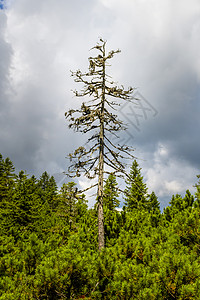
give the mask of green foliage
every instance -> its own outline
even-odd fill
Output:
[[[108,245],[114,243],[116,238],[117,238],[121,229],[122,223],[122,218],[120,212],[116,210],[119,206],[120,202],[118,198],[119,196],[116,178],[114,174],[112,173],[111,173],[106,181],[104,188],[103,206],[104,214],[104,223],[105,237],[106,245]]]
[[[159,214],[160,212],[160,205],[158,201],[158,199],[154,192],[153,192],[149,195],[149,199],[147,207],[148,207],[148,211],[153,213],[155,214]]]
[[[191,194],[189,190],[187,190],[184,198],[181,197],[181,195],[177,194],[174,196],[173,194],[171,201],[169,202],[170,206],[165,208],[164,211],[164,215],[166,219],[166,220],[171,221],[174,217],[174,216],[180,212],[187,210],[191,211],[193,207],[194,201],[194,196],[192,195]]]
[[[108,209],[112,211],[118,207],[119,207],[120,202],[118,198],[119,194],[118,195],[117,184],[116,178],[112,172],[108,177],[104,186],[104,190],[103,205]]]
[[[197,175],[197,177],[199,180],[197,184],[195,184],[195,186],[197,190],[195,194],[196,198],[195,204],[196,208],[198,206],[199,208],[200,204],[200,175]]]
[[[38,186],[40,187],[40,191],[41,195],[40,196],[42,199],[43,203],[48,203],[50,209],[55,209],[57,204],[56,200],[57,190],[57,186],[55,180],[53,176],[51,178],[47,172],[44,172],[40,178],[40,179],[38,182]]]
[[[139,209],[148,207],[147,190],[146,184],[143,182],[143,178],[141,174],[141,169],[138,164],[136,160],[135,159],[132,165],[128,179],[126,181],[127,186],[125,190],[125,204],[129,212],[135,208]]]
[[[14,168],[11,161],[0,156],[0,197],[1,201],[0,212],[1,229],[0,244],[0,300],[71,299],[148,299],[200,299],[200,210],[197,193],[195,199],[188,190],[184,197],[173,195],[168,207],[161,214],[158,200],[155,193],[147,194],[146,186],[143,182],[138,165],[134,163],[135,177],[141,188],[142,194],[130,183],[128,207],[121,212],[117,210],[119,204],[116,179],[114,175],[108,177],[104,190],[104,220],[106,247],[100,253],[97,249],[98,241],[97,213],[96,209],[89,209],[84,194],[79,194],[74,182],[66,183],[58,193],[54,179],[44,172],[38,181],[34,176],[29,178],[22,170],[17,177],[14,173]],[[133,194],[137,197],[139,205],[135,205]]]
[[[87,203],[83,194],[82,195],[78,194],[78,191],[74,182],[68,182],[67,184],[63,184],[63,185],[57,198],[58,200],[58,204],[56,212],[57,217],[63,219],[64,224],[68,224],[70,228],[71,229],[69,230],[76,229],[78,221],[79,222],[80,222],[87,211]]]
[[[9,200],[10,196],[11,196],[12,192],[15,182],[16,175],[14,173],[14,169],[15,171],[13,164],[8,157],[7,159],[6,157],[5,161],[0,153],[0,205],[5,199],[5,201]]]

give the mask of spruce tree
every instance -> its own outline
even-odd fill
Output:
[[[111,168],[115,175],[125,174],[125,168],[124,159],[133,157],[131,150],[128,146],[124,145],[114,144],[110,136],[116,136],[119,131],[126,129],[122,121],[118,119],[117,115],[112,112],[122,103],[133,99],[132,94],[133,90],[130,86],[126,91],[123,86],[117,86],[111,79],[107,72],[108,63],[119,50],[113,50],[107,53],[106,48],[106,41],[101,39],[92,49],[98,51],[97,55],[93,57],[89,57],[89,71],[84,73],[80,71],[72,72],[72,76],[75,78],[75,82],[81,83],[84,86],[80,92],[74,91],[76,97],[91,97],[91,100],[86,103],[83,102],[80,109],[70,109],[65,115],[70,121],[69,127],[77,131],[91,134],[87,141],[87,147],[81,146],[68,156],[74,161],[68,170],[78,177],[82,174],[91,179],[98,176],[97,189],[98,215],[98,227],[99,251],[104,247],[104,228],[103,205],[103,195],[104,177],[106,173],[105,166]]]
[[[41,190],[41,197],[44,203],[46,202],[49,206],[50,209],[55,209],[57,205],[56,199],[57,191],[57,186],[55,180],[53,176],[49,177],[51,176],[45,171],[41,176],[38,182],[38,185]]]
[[[110,241],[113,243],[116,238],[117,238],[122,226],[122,220],[120,212],[116,209],[119,207],[120,202],[118,198],[119,196],[118,187],[116,179],[116,177],[112,172],[108,177],[105,183],[104,190],[104,196],[103,201],[104,205],[103,209],[104,211],[104,223],[105,231],[106,245],[109,245]]]
[[[86,212],[87,206],[85,199],[85,197],[83,194],[79,194],[76,185],[77,184],[73,182],[69,182],[66,184],[64,183],[62,187],[58,196],[58,203],[57,214],[59,217],[64,219],[64,223],[66,221],[70,228],[71,231],[75,225],[76,221],[82,217],[84,217],[82,215]]]
[[[148,210],[151,212],[156,213],[160,213],[160,204],[156,195],[153,191],[149,196],[148,206]]]
[[[196,189],[195,198],[196,196],[195,206],[198,207],[196,206],[200,207],[200,175],[197,175],[197,177],[199,180],[197,184],[195,184]]]
[[[186,193],[183,199],[183,205],[184,209],[188,208],[192,208],[194,201],[194,197],[189,190],[186,190]]]
[[[15,169],[12,162],[8,157],[4,160],[2,155],[0,153],[0,233],[7,233],[13,228],[9,225],[10,215],[12,213],[12,209],[10,212],[10,205],[12,205],[15,191],[16,179],[17,177],[14,172]]]
[[[126,181],[126,188],[124,192],[125,196],[125,204],[127,211],[131,211],[134,209],[148,208],[147,189],[146,184],[143,182],[143,178],[141,174],[141,168],[139,168],[139,165],[136,160],[134,160],[131,168],[129,176]]]
[[[12,197],[4,204],[3,213],[2,228],[7,231],[8,234],[13,234],[17,239],[23,233],[34,230],[36,230],[35,225],[37,221],[41,218],[41,212],[42,206],[38,192],[37,179],[33,176],[30,178],[26,177],[28,176],[21,170],[16,180],[15,188]]]
[[[13,190],[16,178],[15,172],[14,174],[15,169],[12,162],[9,158],[7,158],[4,160],[2,155],[0,153],[0,203],[4,200],[9,198],[10,196],[11,198],[11,191]]]
[[[104,193],[103,199],[104,207],[106,207],[110,210],[113,211],[118,207],[119,207],[120,202],[118,198],[119,196],[118,190],[117,187],[117,183],[115,175],[112,173],[111,173],[106,181],[104,188],[104,190],[103,195]]]

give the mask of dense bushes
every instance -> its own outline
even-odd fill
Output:
[[[88,209],[84,195],[77,194],[75,183],[68,183],[58,192],[54,179],[44,172],[38,181],[34,176],[30,178],[23,172],[16,175],[11,161],[0,156],[0,228],[1,232],[0,245],[0,299],[10,300],[47,299],[171,299],[200,299],[200,227],[199,186],[198,182],[195,199],[188,190],[183,198],[179,195],[173,196],[169,206],[161,213],[159,209],[159,203],[155,194],[149,195],[140,172],[139,166],[134,161],[130,175],[136,177],[137,187],[130,181],[128,182],[125,197],[126,204],[121,212],[117,210],[119,204],[116,180],[112,174],[105,185],[104,198],[104,203],[106,246],[100,253],[97,249],[97,214],[95,209]]]

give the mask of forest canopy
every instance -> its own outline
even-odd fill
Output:
[[[178,195],[169,195],[170,203],[161,213],[158,199],[154,192],[149,193],[146,184],[143,179],[138,162],[134,160],[130,169],[130,177],[138,184],[133,184],[132,180],[126,182],[123,211],[118,211],[120,204],[116,178],[114,174],[110,174],[104,187],[104,208],[105,248],[99,253],[98,248],[97,209],[87,207],[87,200],[85,194],[78,194],[75,182],[69,182],[58,189],[54,178],[45,171],[38,179],[34,176],[28,176],[23,170],[16,174],[12,160],[0,156],[0,299],[10,300],[39,299],[200,299],[200,293],[200,187],[199,175],[196,185],[196,192],[193,196],[188,189],[184,196]]]

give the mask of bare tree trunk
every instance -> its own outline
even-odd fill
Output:
[[[70,160],[76,160],[73,164],[68,167],[69,173],[74,174],[72,177],[78,177],[84,174],[87,178],[92,179],[98,177],[98,183],[91,187],[98,185],[97,194],[98,216],[98,247],[100,252],[105,245],[104,228],[103,200],[104,176],[105,173],[104,166],[108,166],[109,168],[113,169],[115,173],[120,173],[125,174],[125,164],[120,160],[135,157],[129,152],[134,150],[126,145],[114,145],[107,135],[109,132],[112,136],[116,136],[116,132],[126,129],[122,121],[118,119],[116,115],[109,111],[109,108],[116,111],[116,106],[122,105],[113,99],[117,98],[123,101],[130,101],[134,98],[132,96],[133,88],[129,87],[126,91],[123,86],[119,87],[112,81],[110,81],[111,76],[106,73],[106,69],[109,65],[108,62],[115,54],[120,52],[120,50],[112,50],[106,54],[106,42],[100,38],[100,42],[96,46],[92,48],[97,50],[99,55],[93,57],[89,57],[89,71],[83,74],[79,69],[71,75],[75,77],[75,81],[84,84],[83,89],[79,92],[75,90],[74,93],[76,97],[81,97],[90,96],[94,98],[86,104],[83,102],[80,109],[71,109],[65,113],[66,118],[70,119],[69,127],[82,133],[95,132],[86,142],[92,145],[89,150],[82,146],[69,155]],[[75,117],[78,112],[79,116]]]
[[[99,249],[100,251],[103,247],[104,249],[104,225],[103,206],[103,179],[104,165],[103,148],[103,129],[104,131],[103,125],[103,121],[100,128],[100,145],[99,164],[99,170],[98,189],[98,243]]]
[[[103,68],[102,87],[101,106],[100,127],[100,138],[99,159],[99,168],[98,189],[98,242],[99,252],[105,246],[104,235],[104,225],[103,204],[103,188],[104,168],[104,116],[105,96],[105,46],[104,44],[103,51]]]

